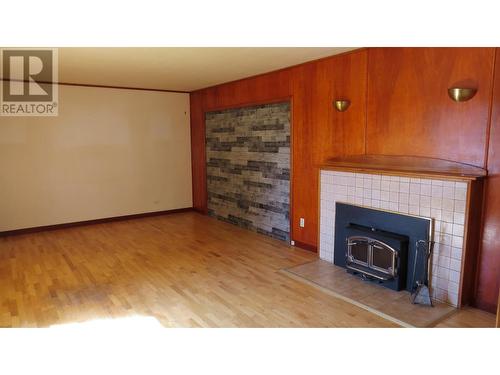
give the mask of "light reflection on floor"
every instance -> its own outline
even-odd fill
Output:
[[[137,316],[132,316],[116,318],[108,318],[96,319],[80,322],[63,323],[50,326],[50,328],[64,329],[69,327],[70,329],[77,328],[117,329],[152,328],[161,328],[162,326],[158,320],[155,317],[135,315]]]

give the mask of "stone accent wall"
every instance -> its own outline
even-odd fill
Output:
[[[279,103],[206,113],[206,140],[208,209],[209,215],[245,228],[283,240],[289,241],[290,154],[290,103]]]

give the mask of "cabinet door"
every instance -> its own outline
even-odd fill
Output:
[[[491,95],[494,48],[374,48],[369,50],[368,73],[368,109],[366,149],[368,154],[405,155],[423,156],[439,158],[467,163],[484,167],[490,99]],[[448,98],[448,89],[452,87],[472,87],[478,89],[477,94],[469,101],[457,103]]]

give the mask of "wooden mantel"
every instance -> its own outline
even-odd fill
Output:
[[[466,180],[474,180],[487,176],[487,170],[475,166],[446,160],[423,157],[407,156],[367,155],[353,155],[349,156],[328,159],[324,163],[320,165],[320,169],[337,170],[355,172],[371,173],[392,174],[412,176],[439,177]]]

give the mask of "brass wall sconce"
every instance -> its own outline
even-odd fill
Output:
[[[451,99],[456,102],[464,102],[470,100],[476,94],[477,90],[478,89],[472,88],[459,88],[455,87],[453,88],[449,88],[448,90],[448,94]]]
[[[350,101],[348,100],[335,100],[334,103],[334,105],[336,109],[338,112],[342,112],[346,111],[349,107],[350,105]]]

